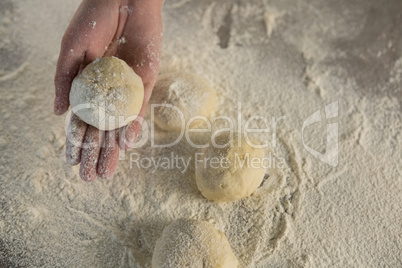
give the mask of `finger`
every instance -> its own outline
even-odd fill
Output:
[[[138,121],[137,119],[135,120],[129,124],[123,129],[120,141],[119,146],[122,150],[128,150],[135,147],[135,142],[141,129],[141,123],[143,123]]]
[[[84,58],[85,52],[81,50],[70,48],[66,45],[62,45],[62,47],[57,65],[56,73],[55,78],[55,89],[54,112],[57,115],[61,115],[65,113],[68,109],[69,105],[69,95],[72,82],[79,70],[81,64]]]
[[[157,72],[156,74],[148,67],[143,68],[135,68],[137,74],[141,77],[144,84],[144,97],[142,105],[139,114],[136,119],[132,122],[124,129],[124,133],[121,135],[122,139],[120,141],[119,145],[122,150],[128,150],[134,147],[134,144],[141,130],[142,125],[146,111],[147,106],[152,93],[153,88],[155,84],[157,76]],[[159,69],[159,62],[155,63],[155,68]]]
[[[120,9],[115,33],[104,55],[105,57],[116,56],[118,48],[120,44],[125,42],[125,40],[123,37],[124,28],[125,28],[129,14],[131,9],[127,6],[121,6]]]
[[[146,111],[146,109],[155,83],[154,81],[152,82],[147,84],[144,88],[144,98],[141,109],[138,116],[135,119],[135,120],[130,123],[124,128],[122,129],[123,131],[120,136],[121,137],[119,145],[122,150],[128,150],[134,147],[134,144],[141,130],[142,125]]]
[[[104,179],[110,179],[113,175],[117,166],[119,158],[118,134],[117,129],[116,131],[110,131],[106,132],[105,139],[105,146],[101,149],[97,172],[99,176]]]
[[[116,55],[120,58],[125,60],[142,79],[145,86],[153,81],[155,81],[159,71],[162,42],[162,18],[160,8],[158,5],[149,5],[145,0],[144,3],[148,7],[143,7],[137,6],[129,15],[127,19],[122,36],[124,37],[125,42],[121,43],[118,47]],[[136,4],[141,6],[141,1],[137,1]]]
[[[87,128],[88,125],[83,121],[79,119],[80,118],[73,113],[72,114],[66,135],[66,155],[67,163],[71,165],[77,165],[81,160],[81,155],[82,143],[84,139]]]
[[[161,39],[160,32],[156,33],[149,33],[141,35],[139,32],[133,29],[131,31],[127,29],[124,33],[127,42],[119,45],[116,56],[126,61],[129,66],[132,67],[136,74],[140,76],[145,88],[149,87],[149,85],[155,82],[160,69]]]
[[[147,106],[155,83],[155,81],[153,81],[143,86],[145,87],[144,88],[144,98],[141,109],[138,116],[137,115],[136,119],[129,124],[123,129],[123,133],[122,133],[119,145],[122,150],[128,150],[134,147],[134,144],[141,130],[142,125],[146,111]]]
[[[103,140],[104,132],[99,130],[92,126],[88,126],[85,136],[84,142],[81,155],[80,177],[85,181],[89,182],[92,181],[96,178],[96,172],[99,155],[101,147]]]
[[[126,150],[133,147],[135,141],[141,129],[142,120],[145,114],[148,102],[159,71],[162,40],[162,33],[161,6],[154,4],[146,8],[137,5],[129,15],[123,34],[125,41],[118,46],[116,55],[120,58],[125,60],[141,78],[144,85],[144,98],[140,112],[136,120],[132,122],[124,129],[124,133],[122,133],[119,145],[122,150]],[[148,3],[139,1],[135,4],[140,5]],[[139,21],[144,23],[138,24]]]
[[[74,16],[63,37],[59,59],[57,65],[55,79],[55,91],[56,95],[54,103],[54,114],[59,115],[64,114],[67,110],[69,106],[69,95],[72,82],[82,67],[84,67],[90,62],[94,60],[98,57],[102,57],[104,54],[115,33],[117,26],[117,21],[119,9],[117,1],[105,1],[99,4],[104,6],[92,7],[90,1],[83,1],[81,5]]]

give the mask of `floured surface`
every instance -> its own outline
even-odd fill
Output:
[[[218,92],[217,115],[226,115],[236,119],[240,101],[243,121],[258,114],[267,118],[285,116],[277,126],[275,154],[284,161],[281,170],[266,177],[262,185],[252,197],[231,204],[217,204],[204,200],[196,188],[191,160],[196,150],[183,141],[172,148],[151,148],[150,141],[132,152],[132,156],[155,158],[180,156],[191,161],[186,171],[180,161],[174,166],[145,169],[130,163],[130,153],[121,161],[113,180],[85,183],[78,178],[78,167],[69,167],[65,161],[64,118],[52,116],[53,78],[61,37],[79,1],[5,1],[0,3],[0,89],[1,93],[0,184],[0,264],[26,267],[150,267],[153,248],[164,227],[176,218],[193,218],[213,221],[215,226],[225,233],[242,267],[397,267],[402,265],[402,223],[401,103],[402,63],[401,2],[397,0],[382,4],[377,1],[349,1],[341,5],[336,1],[187,1],[166,1],[164,9],[164,44],[162,72],[186,70],[205,77]],[[304,147],[301,138],[303,123],[310,115],[334,101],[339,101],[339,117],[305,128],[304,135],[306,145],[321,152],[325,151],[325,123],[339,122],[339,162],[336,168],[315,159]],[[170,139],[169,135],[158,133],[157,142]]]

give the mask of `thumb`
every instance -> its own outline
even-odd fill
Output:
[[[85,55],[85,51],[75,50],[72,48],[66,48],[66,46],[62,46],[57,66],[55,78],[55,89],[54,112],[57,115],[61,115],[65,113],[68,109],[69,105],[69,95],[72,82],[75,77],[78,73],[81,65],[83,61]]]
[[[73,80],[79,72],[81,68],[98,57],[102,57],[105,53],[105,49],[110,43],[116,30],[117,24],[117,19],[119,15],[118,3],[119,1],[83,1],[74,16],[63,37],[59,59],[57,65],[55,79],[55,91],[56,95],[54,103],[54,113],[57,115],[62,115],[68,110],[69,104],[69,96],[71,85]],[[96,2],[96,8],[92,7],[95,3]]]

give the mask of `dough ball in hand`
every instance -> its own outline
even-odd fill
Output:
[[[75,114],[83,121],[101,130],[112,130],[126,125],[136,118],[142,106],[144,95],[144,89],[142,80],[124,61],[114,57],[104,57],[106,58],[97,59],[88,65],[73,81],[70,93],[70,104]]]
[[[238,200],[249,196],[258,188],[262,181],[265,173],[265,169],[262,164],[263,159],[265,154],[264,149],[258,148],[249,145],[244,138],[240,138],[236,133],[232,137],[228,132],[224,132],[217,135],[215,138],[216,147],[212,144],[204,150],[196,163],[196,184],[202,195],[207,199],[218,202],[229,202]],[[251,141],[251,145],[256,145],[255,141]],[[241,143],[238,143],[239,139]]]
[[[196,116],[210,117],[216,105],[216,94],[207,81],[203,78],[194,74],[178,72],[173,72],[160,75],[155,85],[149,104],[149,108],[154,110],[154,121],[159,128],[168,131],[181,131],[190,119]],[[190,126],[193,128],[198,126],[203,123],[203,120],[193,120]]]
[[[232,251],[229,243],[224,233],[218,230],[211,224],[204,221],[189,219],[180,219],[173,222],[163,230],[162,236],[157,240],[152,259],[152,268],[229,268],[234,268],[238,267],[238,261]]]

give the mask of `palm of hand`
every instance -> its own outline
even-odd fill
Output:
[[[144,3],[135,0],[127,1],[108,1],[86,0],[80,6],[73,18],[63,38],[55,79],[56,92],[55,105],[55,113],[59,115],[64,114],[69,106],[69,94],[72,81],[77,74],[88,64],[97,58],[108,56],[115,56],[126,61],[142,79],[144,86],[144,101],[137,120],[125,127],[117,130],[103,132],[83,122],[76,116],[72,114],[67,135],[66,154],[68,163],[74,165],[81,163],[80,170],[80,175],[83,180],[92,181],[98,175],[103,178],[108,178],[112,176],[117,165],[120,149],[127,149],[129,144],[134,141],[141,128],[141,120],[145,113],[146,107],[158,74],[162,36],[161,7],[162,1],[157,0]]]

